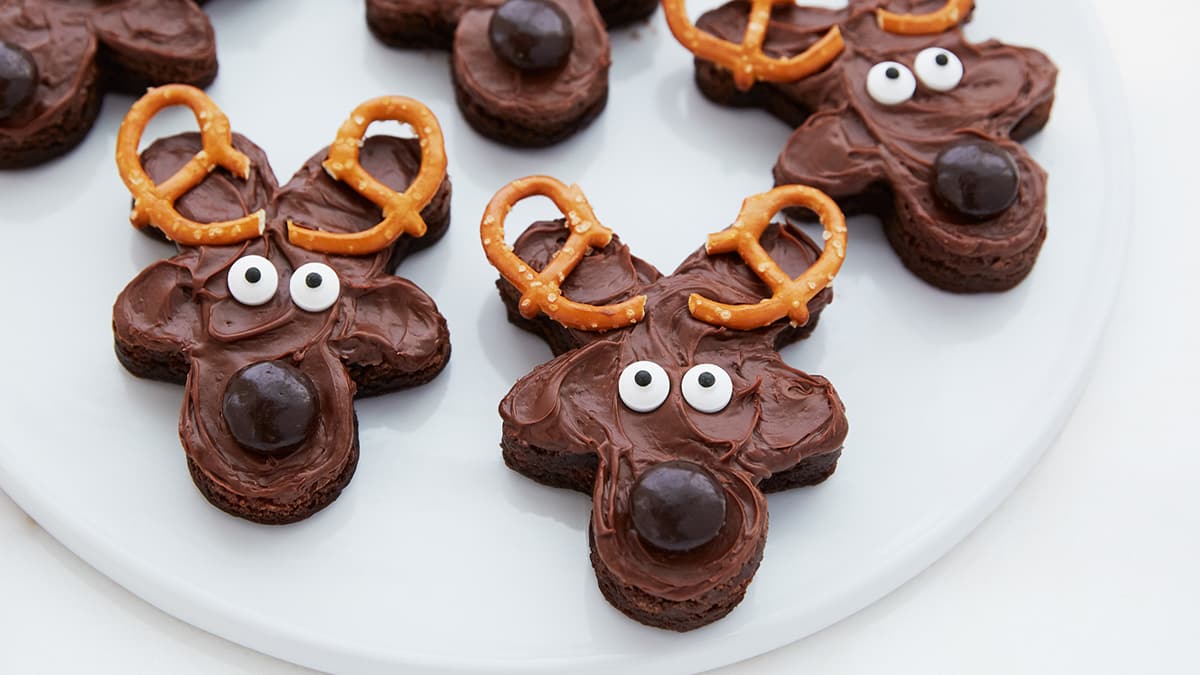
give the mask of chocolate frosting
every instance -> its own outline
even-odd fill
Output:
[[[757,83],[739,102],[764,107],[798,127],[780,156],[775,169],[776,184],[807,184],[829,193],[850,211],[869,210],[897,220],[905,235],[921,239],[929,249],[957,257],[990,260],[1010,256],[1040,244],[1045,224],[1046,175],[1017,141],[1040,128],[1053,102],[1057,69],[1043,53],[994,41],[970,44],[958,28],[931,37],[889,34],[879,29],[875,11],[882,7],[898,13],[927,13],[945,5],[943,0],[851,0],[847,9],[831,10],[785,5],[773,9],[763,49],[770,57],[789,57],[801,53],[835,25],[840,27],[846,43],[844,52],[823,71],[794,83]],[[985,139],[1009,152],[1021,171],[1018,202],[1003,214],[979,223],[938,204],[932,191],[934,158],[947,147],[972,139]],[[898,105],[884,106],[871,98],[866,85],[869,68],[883,61],[896,61],[913,70],[916,54],[931,46],[950,50],[964,63],[964,79],[950,92],[938,92],[919,84],[913,99]],[[702,15],[696,26],[721,38],[741,43],[747,22],[749,3],[737,0]],[[869,198],[881,189],[892,192],[893,200]],[[699,59],[698,66],[713,67]]]
[[[562,285],[563,294],[578,302],[605,304],[641,294],[648,296],[646,318],[635,326],[607,333],[561,331],[560,355],[520,380],[499,405],[506,435],[551,454],[599,456],[599,468],[594,486],[592,524],[596,555],[619,580],[659,597],[678,602],[695,598],[750,571],[767,532],[767,504],[756,484],[809,458],[839,450],[848,430],[843,405],[828,380],[789,368],[776,350],[802,333],[784,321],[756,331],[733,331],[693,319],[686,305],[693,292],[727,303],[755,303],[771,293],[736,255],[709,256],[701,247],[670,276],[662,276],[615,238],[606,248],[588,255]],[[713,541],[687,553],[668,553],[647,545],[635,531],[630,514],[630,491],[637,478],[654,465],[684,459],[706,468],[726,492],[726,523]],[[670,376],[671,390],[665,403],[650,413],[636,413],[621,403],[616,381],[628,364],[642,360],[657,362]],[[687,405],[678,385],[688,368],[701,363],[717,364],[733,378],[733,400],[719,413],[703,414]],[[771,225],[762,242],[784,271],[797,277],[818,258],[816,244],[791,226]],[[541,270],[566,239],[564,221],[535,223],[516,241],[515,251],[535,269]],[[833,296],[827,288],[809,303],[813,322]]]
[[[265,208],[267,218],[264,236],[238,245],[181,247],[173,258],[152,264],[127,286],[114,305],[114,330],[120,343],[153,352],[178,354],[189,365],[179,433],[188,457],[207,479],[255,504],[282,510],[330,486],[357,454],[353,402],[357,389],[348,369],[384,369],[393,373],[420,373],[440,365],[448,336],[445,322],[432,299],[414,284],[388,273],[411,244],[407,238],[375,255],[354,257],[322,255],[292,246],[285,235],[288,219],[332,232],[362,231],[382,219],[378,208],[326,174],[320,164],[327,156],[327,148],[317,153],[280,189],[262,150],[237,134],[233,145],[251,158],[252,172],[245,182],[218,169],[176,203],[181,215],[202,222],[230,219]],[[285,456],[272,457],[242,448],[235,441],[221,413],[226,382],[243,367],[269,361],[286,361],[307,375],[317,390],[318,419],[306,442]],[[360,160],[365,169],[391,188],[403,191],[419,171],[420,153],[417,141],[378,136],[365,139]],[[232,297],[226,282],[228,268],[239,258],[250,253],[265,257],[278,269],[280,281],[276,296],[261,306],[243,306]],[[303,312],[291,301],[288,284],[291,271],[313,260],[329,265],[339,277],[341,295],[330,309],[320,312]],[[155,141],[142,156],[147,172],[157,183],[169,177],[201,148],[198,134],[187,133]]]
[[[579,117],[607,92],[607,75],[611,60],[610,42],[604,23],[591,0],[554,0],[569,16],[574,32],[574,45],[566,64],[560,68],[543,73],[524,72],[507,63],[492,50],[487,30],[495,9],[487,6],[468,10],[461,15],[455,35],[453,65],[457,83],[476,100],[494,114],[524,120],[542,117],[559,119]]]
[[[437,0],[433,2],[429,0],[367,0],[368,11],[383,16],[421,16],[428,17],[431,24],[436,28],[442,29],[455,27],[463,15],[470,9],[497,7],[506,0]]]
[[[22,111],[0,122],[0,148],[7,153],[31,145],[45,145],[49,136],[65,134],[63,126],[92,122],[75,120],[82,100],[94,95],[93,90],[104,85],[133,90],[174,80],[203,86],[211,81],[216,71],[216,54],[213,30],[206,15],[190,0],[1,0],[0,5],[0,39],[25,47],[35,58],[40,74],[40,84],[32,102]]]

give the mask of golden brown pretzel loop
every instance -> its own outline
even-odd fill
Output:
[[[481,240],[488,260],[504,278],[523,293],[518,307],[522,316],[531,320],[542,312],[565,327],[589,331],[604,331],[628,326],[638,322],[645,316],[646,295],[638,296],[617,304],[598,306],[571,301],[562,295],[560,285],[579,263],[590,248],[604,248],[611,240],[613,232],[599,222],[581,189],[575,185],[568,187],[556,179],[546,176],[530,176],[512,182],[497,192],[486,209],[480,228]],[[508,214],[517,202],[537,194],[551,199],[565,216],[570,233],[563,247],[540,272],[536,272],[512,251],[512,247],[505,242],[504,223]]]
[[[924,35],[941,33],[954,27],[964,20],[973,8],[974,0],[947,0],[946,4],[940,9],[928,14],[896,14],[882,9],[876,10],[879,27],[886,32],[905,35]]]
[[[688,19],[685,0],[663,0],[663,8],[670,28],[677,40],[698,57],[719,64],[731,72],[736,87],[743,91],[749,90],[756,81],[787,82],[799,80],[820,70],[837,58],[845,47],[839,27],[835,25],[819,40],[804,52],[793,57],[776,59],[767,56],[762,49],[773,7],[793,4],[793,0],[751,0],[751,8],[744,38],[741,44],[732,43],[700,30]]]
[[[689,299],[689,309],[697,319],[712,324],[738,330],[751,330],[767,326],[787,315],[795,326],[805,325],[809,319],[808,302],[832,281],[843,263],[847,241],[847,230],[843,213],[834,201],[821,191],[802,185],[788,185],[746,199],[736,221],[726,230],[708,237],[706,248],[709,255],[737,252],[772,291],[774,296],[752,305],[726,305],[693,293]],[[824,228],[825,246],[818,260],[800,276],[794,279],[784,272],[763,248],[759,240],[776,213],[785,208],[794,206],[806,207],[817,214]]]
[[[219,165],[244,180],[249,177],[250,161],[247,156],[233,148],[229,121],[223,112],[199,89],[186,85],[175,84],[151,89],[132,106],[123,121],[118,134],[116,157],[120,175],[135,200],[130,222],[137,228],[154,225],[173,241],[185,245],[217,245],[241,242],[261,235],[265,226],[265,213],[261,210],[234,220],[200,224],[179,214],[174,205],[176,200],[199,183]],[[158,185],[146,174],[139,157],[138,148],[147,123],[163,108],[183,104],[193,110],[200,128],[202,149],[169,179]]]
[[[366,230],[353,233],[333,233],[308,228],[288,220],[288,239],[298,247],[317,252],[344,255],[361,255],[375,253],[391,245],[403,234],[420,238],[428,229],[420,213],[435,196],[446,175],[447,161],[440,125],[431,111],[421,103],[413,99],[396,96],[385,96],[366,101],[357,107],[339,130],[323,166],[330,176],[344,183],[383,210],[383,221]],[[421,165],[417,176],[404,192],[396,192],[369,174],[358,162],[363,136],[371,122],[393,120],[410,125],[419,139],[421,150]]]

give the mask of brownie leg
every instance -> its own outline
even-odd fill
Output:
[[[727,582],[708,591],[696,598],[682,601],[675,601],[655,596],[637,587],[622,583],[604,565],[597,554],[594,535],[589,527],[590,557],[601,592],[612,605],[632,619],[649,626],[680,632],[690,631],[717,621],[731,612],[741,601],[762,559],[766,538],[765,526],[751,558],[739,572]]]
[[[358,423],[355,415],[354,422],[354,441],[346,462],[339,473],[323,486],[300,497],[296,502],[280,503],[259,499],[251,499],[233,492],[211,478],[189,457],[187,461],[189,471],[197,488],[213,506],[234,516],[265,525],[284,525],[304,520],[335,501],[354,475],[359,457]]]
[[[819,484],[827,479],[835,472],[842,450],[832,452],[807,458],[790,470],[774,474],[760,482],[758,486],[762,492],[769,493]]]

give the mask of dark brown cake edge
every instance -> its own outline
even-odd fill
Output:
[[[595,0],[595,4],[607,27],[611,29],[625,26],[647,18],[653,14],[658,5],[658,0]]]
[[[102,87],[99,81],[98,67],[93,64],[91,73],[84,77],[91,84],[72,98],[72,102],[55,121],[34,136],[19,144],[7,142],[0,136],[0,169],[20,169],[43,163],[65,154],[80,144],[89,133],[99,115],[102,97]]]
[[[432,14],[400,14],[382,11],[372,2],[368,0],[366,14],[367,24],[372,33],[384,44],[394,47],[410,49],[436,49],[449,50],[452,46],[456,25],[439,20],[436,12]]]
[[[617,579],[599,558],[596,549],[594,534],[589,526],[590,558],[601,594],[618,610],[638,622],[652,627],[679,632],[687,632],[712,623],[729,614],[740,603],[762,560],[766,539],[766,526],[751,557],[739,572],[727,582],[707,591],[697,598],[681,601],[673,601],[653,595]]]
[[[354,475],[359,457],[359,444],[357,415],[353,420],[353,443],[345,464],[337,475],[320,488],[304,495],[294,502],[281,504],[267,500],[250,498],[234,493],[210,479],[189,456],[187,460],[188,470],[197,488],[213,506],[231,515],[264,525],[286,525],[306,519],[334,502],[349,483]]]
[[[607,83],[601,94],[578,114],[559,118],[544,117],[526,122],[506,118],[477,101],[462,87],[458,75],[454,73],[454,85],[456,102],[464,118],[477,133],[503,144],[523,148],[539,148],[554,145],[570,137],[589,126],[606,107],[608,96]]]

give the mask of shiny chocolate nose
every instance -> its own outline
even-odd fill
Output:
[[[233,437],[243,447],[269,456],[284,456],[309,438],[317,416],[317,397],[314,385],[306,374],[286,362],[275,361],[250,365],[237,372],[231,379],[225,391],[223,402],[223,415]]]
[[[712,541],[724,526],[726,505],[724,491],[708,471],[696,464],[685,461],[670,461],[653,467],[641,475],[634,484],[631,494],[631,515],[634,529],[644,541],[661,550],[676,552],[693,550]]]
[[[978,220],[993,218],[1005,212],[1016,202],[1019,192],[1020,177],[1018,167],[1010,153],[995,144],[981,140],[971,140],[947,148],[936,157],[934,171],[934,191],[942,204],[962,215]]]
[[[551,0],[509,0],[497,8],[489,24],[489,40],[493,50],[500,58],[521,71],[538,72],[560,68],[568,61],[573,45],[573,29],[570,18],[562,8]]]
[[[25,108],[34,97],[39,83],[39,76],[37,64],[32,55],[26,50],[18,45],[0,40],[0,120],[6,119]]]

